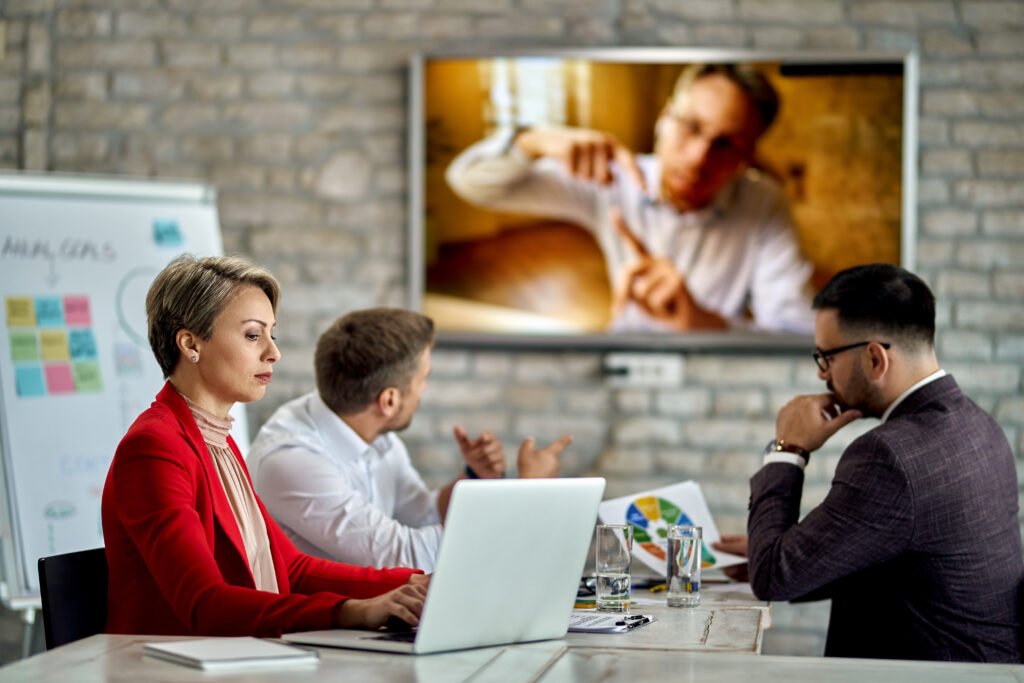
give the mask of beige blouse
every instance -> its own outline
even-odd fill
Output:
[[[183,397],[197,423],[213,461],[240,532],[247,556],[248,563],[258,590],[277,593],[279,590],[265,522],[244,472],[227,443],[227,438],[233,421],[233,417],[220,418],[206,411],[187,398]]]

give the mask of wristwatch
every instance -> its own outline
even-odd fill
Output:
[[[773,439],[767,445],[764,451],[765,456],[780,452],[786,452],[795,454],[802,457],[809,462],[810,456],[810,452],[802,447],[787,442],[781,439]]]

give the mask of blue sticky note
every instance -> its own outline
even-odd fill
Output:
[[[43,370],[41,366],[37,365],[15,365],[15,374],[16,394],[21,397],[33,397],[46,395],[46,388]]]
[[[36,316],[36,322],[39,327],[60,327],[64,325],[64,318],[62,300],[58,297],[37,297],[35,300]]]
[[[177,221],[172,219],[155,219],[153,223],[153,238],[156,245],[162,247],[181,247],[184,241],[182,234]]]
[[[68,340],[70,351],[70,356],[72,360],[95,360],[97,357],[97,352],[95,340],[91,329],[70,329],[68,335]]]

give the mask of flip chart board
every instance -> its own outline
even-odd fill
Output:
[[[2,466],[0,546],[4,580],[0,597],[11,608],[38,604],[37,558],[104,545],[100,519],[100,499],[105,476],[117,444],[137,415],[148,406],[164,381],[148,344],[144,304],[151,280],[175,256],[186,251],[201,257],[223,253],[213,189],[203,185],[68,175],[0,173],[0,451]],[[239,404],[234,412],[233,436],[246,453],[249,441],[244,411]]]

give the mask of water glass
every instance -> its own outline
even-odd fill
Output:
[[[697,607],[700,603],[700,591],[702,556],[702,528],[698,526],[684,525],[672,525],[668,527],[667,548],[667,606],[672,607]]]
[[[633,526],[626,524],[601,524],[596,527],[596,551],[595,555],[596,571],[596,603],[598,611],[615,612],[627,612],[629,607],[631,583],[631,557],[633,534]]]

